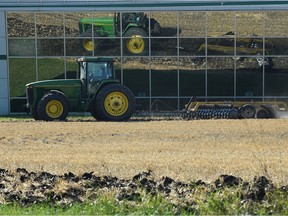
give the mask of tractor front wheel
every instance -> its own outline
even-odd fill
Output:
[[[120,84],[111,84],[104,86],[96,96],[94,107],[93,111],[91,112],[93,116],[98,120],[103,121],[125,121],[130,119],[133,114],[135,110],[135,99],[134,95],[130,89]]]
[[[48,121],[58,120],[62,121],[65,120],[68,115],[69,109],[69,105],[66,98],[63,95],[55,93],[49,93],[45,95],[44,95],[42,99],[40,101],[37,109],[38,115],[41,120]]]
[[[94,38],[99,36],[97,32],[94,32],[94,36],[93,34],[94,40],[92,37],[92,29],[87,29],[81,36],[81,37],[86,38],[82,40],[82,43],[83,47],[85,50],[90,52],[97,49],[97,45],[98,45],[95,40],[96,39]]]

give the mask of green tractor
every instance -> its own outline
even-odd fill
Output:
[[[159,23],[154,19],[150,17],[150,26],[149,23],[149,19],[143,12],[131,13],[133,12],[128,13],[115,13],[113,17],[104,17],[86,18],[82,18],[79,23],[79,28],[80,36],[84,38],[83,41],[83,48],[88,51],[96,50],[106,37],[113,39],[113,38],[122,36],[124,38],[123,45],[124,52],[129,55],[137,55],[141,56],[146,54],[148,50],[148,43],[149,27],[152,36],[157,36],[161,34],[161,27]],[[122,23],[122,28],[120,27]]]
[[[54,120],[65,120],[68,115],[69,111],[82,112],[90,111],[90,112],[95,119],[101,121],[125,121],[130,119],[135,110],[135,97],[131,90],[127,87],[120,84],[119,80],[115,79],[115,73],[112,58],[94,57],[82,57],[77,60],[78,66],[77,79],[69,79],[49,80],[33,82],[26,85],[26,92],[27,102],[26,106],[30,111],[35,120],[53,121]]]

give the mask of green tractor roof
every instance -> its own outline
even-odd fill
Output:
[[[81,57],[77,59],[77,62],[102,62],[113,61],[113,58],[111,57]]]

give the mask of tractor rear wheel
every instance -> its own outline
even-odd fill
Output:
[[[66,98],[63,95],[55,93],[49,93],[45,95],[44,95],[42,99],[40,101],[38,105],[37,110],[39,117],[41,120],[50,121],[57,120],[61,120],[61,121],[65,120],[68,115],[69,109],[69,105]]]
[[[130,89],[120,84],[111,84],[104,86],[96,96],[94,104],[94,108],[92,112],[92,116],[101,121],[125,121],[130,119],[133,114],[135,110],[135,99],[134,95]]]
[[[36,108],[31,108],[30,113],[31,111],[31,114],[34,119],[34,120],[38,121],[36,120],[40,120],[38,113]]]
[[[128,29],[126,33],[125,33],[123,37],[127,37],[124,40],[124,49],[125,53],[132,55],[144,55],[147,53],[148,47],[147,33],[143,29],[135,27]]]

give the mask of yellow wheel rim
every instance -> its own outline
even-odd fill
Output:
[[[85,49],[85,50],[89,51],[93,51],[95,46],[95,45],[92,39],[87,39],[83,40],[83,46]]]
[[[63,106],[61,102],[57,100],[52,100],[48,102],[46,106],[46,114],[51,118],[56,119],[60,117],[63,113],[64,109]]]
[[[130,52],[135,54],[139,54],[143,52],[145,47],[145,43],[143,38],[139,35],[135,35],[133,36],[129,39],[126,42],[126,46],[129,51]]]
[[[112,116],[120,116],[124,114],[128,109],[129,105],[128,103],[128,99],[125,94],[124,94],[120,92],[113,92],[109,94],[108,94],[104,102],[104,107],[107,113],[111,115]]]

